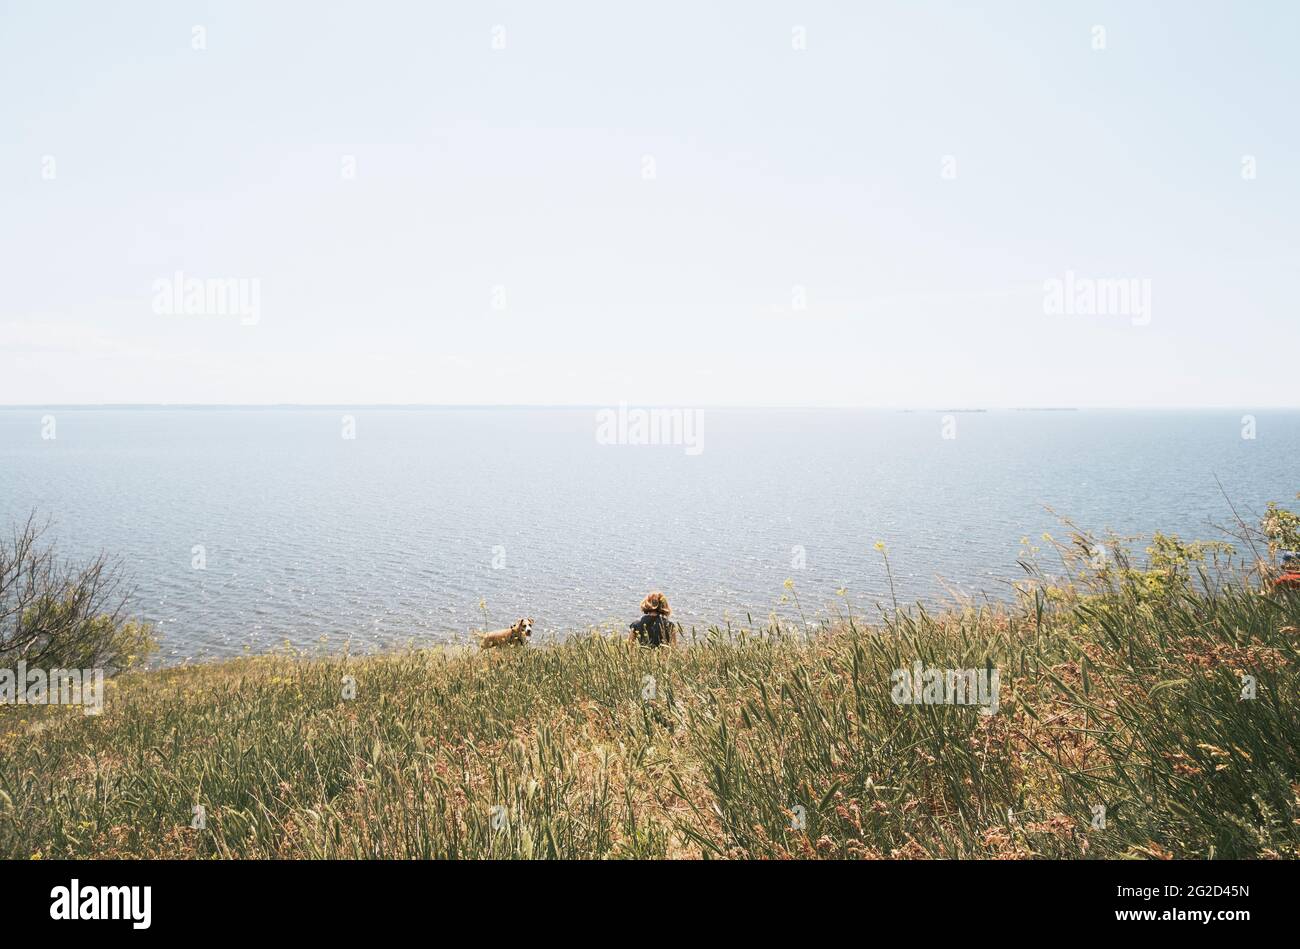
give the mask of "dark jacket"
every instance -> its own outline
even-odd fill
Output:
[[[676,625],[662,615],[654,613],[647,613],[630,625],[630,629],[636,631],[638,642],[643,645],[652,647],[671,644],[672,635],[677,629]]]

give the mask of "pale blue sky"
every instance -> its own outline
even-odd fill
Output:
[[[923,406],[1296,406],[1299,343],[1300,3],[676,3],[76,3],[0,1],[0,403],[162,402],[724,404]],[[152,284],[180,270],[188,277],[258,279],[259,321],[155,313]],[[1077,276],[1150,280],[1151,318],[1044,314],[1044,280]],[[193,26],[206,28],[206,50],[192,49]],[[1257,178],[1242,179],[1244,155],[1255,156]],[[1106,50],[1093,50],[1094,25],[1105,26]],[[806,29],[807,49],[792,49],[793,28]],[[346,155],[356,156],[356,179],[340,174]],[[792,307],[794,286],[806,287],[806,309]],[[945,155],[955,158],[956,179],[941,176]],[[491,48],[495,26],[504,26],[505,49]],[[655,179],[642,178],[645,155],[655,158]],[[504,287],[505,309],[493,309],[493,287]]]

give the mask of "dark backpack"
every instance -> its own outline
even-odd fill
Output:
[[[636,631],[639,644],[654,647],[670,644],[671,638],[672,623],[660,614],[648,613],[630,625]]]

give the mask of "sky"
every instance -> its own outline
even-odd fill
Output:
[[[1128,406],[1297,407],[1300,342],[1300,121],[1300,5],[1292,2],[679,3],[118,2],[0,1],[0,404],[169,403],[786,405],[899,407]]]

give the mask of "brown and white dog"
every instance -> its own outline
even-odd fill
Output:
[[[480,645],[483,649],[499,647],[509,645],[524,645],[531,636],[533,625],[533,618],[522,618],[507,629],[477,634],[480,640]]]

